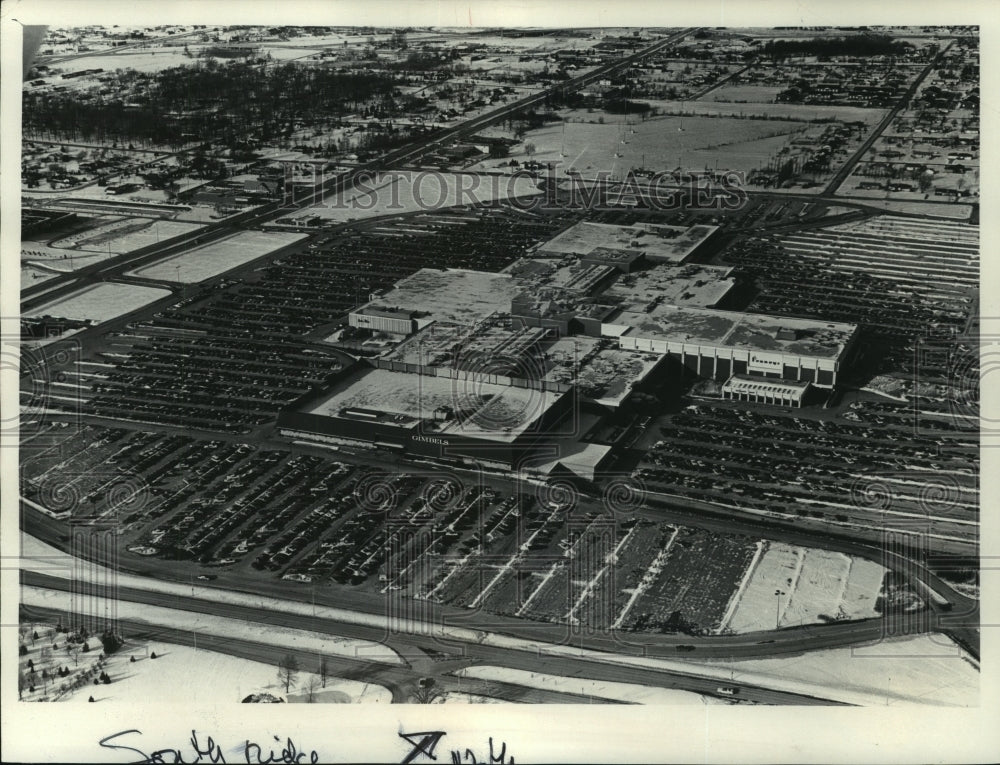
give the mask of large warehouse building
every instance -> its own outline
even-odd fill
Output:
[[[520,465],[542,442],[548,442],[564,423],[566,432],[573,433],[571,418],[576,409],[573,386],[547,381],[530,387],[525,381],[497,375],[469,374],[426,374],[394,371],[386,368],[361,367],[344,376],[330,389],[301,398],[279,414],[278,425],[283,435],[322,442],[369,445],[406,454],[500,466],[509,469]]]
[[[421,269],[350,313],[349,325],[367,332],[355,338],[370,357],[333,379],[327,389],[309,394],[282,411],[278,423],[283,435],[325,443],[362,445],[428,458],[521,469],[530,463],[592,476],[610,456],[611,447],[587,436],[605,429],[609,417],[634,402],[636,391],[655,392],[680,369],[721,382],[725,399],[801,407],[810,387],[833,388],[849,358],[858,331],[855,325],[719,309],[741,290],[731,268],[684,262],[714,231],[714,227],[624,226],[578,223],[500,273],[458,269]]]
[[[819,387],[833,387],[853,345],[857,330],[857,325],[756,314],[661,305],[646,312],[625,310],[602,325],[602,335],[618,338],[619,347],[665,354],[702,377],[723,381],[735,374],[759,375],[764,378],[809,382]]]

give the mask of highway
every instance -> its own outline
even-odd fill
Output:
[[[475,117],[409,145],[391,151],[364,165],[320,182],[313,189],[291,203],[282,200],[269,203],[161,244],[154,244],[112,259],[93,264],[68,274],[22,289],[22,310],[33,307],[36,302],[30,299],[44,292],[46,300],[93,282],[112,278],[124,271],[133,269],[196,245],[201,245],[259,225],[299,209],[319,203],[328,195],[342,193],[356,185],[359,180],[372,177],[376,173],[400,167],[453,140],[473,134],[514,114],[544,103],[552,94],[573,92],[600,78],[605,77],[667,47],[696,29],[691,28],[679,31],[639,51]]]
[[[635,514],[650,520],[690,525],[727,534],[736,534],[831,550],[874,560],[894,571],[920,591],[918,579],[947,600],[945,605],[925,596],[930,610],[892,617],[785,628],[749,635],[686,636],[625,633],[587,635],[578,644],[596,650],[619,652],[628,647],[650,656],[676,657],[677,645],[694,645],[698,657],[739,658],[799,654],[810,649],[848,646],[894,636],[922,634],[935,631],[949,635],[975,658],[979,658],[979,602],[958,592],[926,566],[896,550],[884,550],[881,545],[842,534],[769,518],[754,519],[734,510],[695,500],[673,498],[648,492],[646,504]],[[344,588],[289,588],[288,583],[245,574],[236,570],[214,569],[217,578],[212,587],[288,599],[353,610],[362,613],[384,615],[386,606],[382,597],[360,590]],[[435,619],[457,626],[500,632],[526,639],[558,643],[566,638],[566,626],[543,624],[434,604]],[[193,575],[189,563],[170,561],[147,562],[124,557],[117,562],[120,572],[184,583]],[[56,547],[64,549],[65,525],[22,504],[22,530]],[[502,476],[485,476],[486,483],[506,493],[514,491],[514,479]],[[351,456],[338,452],[338,458],[370,465],[373,455]],[[579,504],[580,512],[601,507],[583,497]],[[397,460],[382,467],[405,470],[407,463]]]
[[[655,500],[638,515],[658,520],[671,520],[730,533],[745,533],[869,557],[904,575],[911,582],[918,579],[946,598],[945,605],[928,598],[931,610],[888,620],[874,619],[784,629],[746,635],[704,636],[631,634],[567,636],[566,626],[540,624],[446,607],[434,607],[446,622],[471,629],[484,629],[530,640],[557,642],[571,637],[573,644],[595,650],[678,659],[677,645],[692,645],[697,658],[742,658],[796,655],[819,648],[840,647],[882,639],[889,634],[920,634],[932,630],[946,633],[979,659],[978,602],[959,593],[925,566],[898,552],[842,535],[801,528],[772,519],[750,520],[735,511],[686,499],[682,509],[676,507],[677,500]],[[692,31],[688,28],[631,55],[430,136],[422,142],[393,151],[366,165],[321,182],[293,205],[302,208],[350,188],[369,174],[411,163],[432,150],[544,102],[554,93],[575,90],[668,46]],[[24,309],[87,285],[120,277],[123,272],[255,226],[288,213],[292,208],[278,201],[183,236],[93,265],[24,290]],[[254,623],[270,623],[383,641],[385,632],[361,625],[155,593],[140,589],[122,588],[121,599],[237,618]],[[583,659],[545,656],[543,668],[553,674],[649,684],[713,694],[718,682],[641,668],[606,665]],[[538,654],[469,642],[450,647],[467,661],[538,671],[540,662]],[[382,614],[385,602],[369,593],[338,588],[322,592],[315,602],[370,614]],[[307,602],[307,590],[288,591],[288,584],[221,574],[217,586]],[[831,195],[900,110],[930,69],[931,63],[821,194]],[[395,634],[387,643],[417,663],[425,649],[442,651],[442,643],[434,637]],[[66,528],[30,509],[24,509],[24,529],[59,547]],[[749,689],[741,697],[768,703],[817,703],[815,699],[761,689]],[[366,664],[355,662],[348,668],[401,694],[414,683],[414,674],[386,675],[386,682],[368,677]],[[225,641],[237,647],[225,652],[252,658],[268,655],[273,662],[275,648],[247,641]],[[62,590],[66,582],[32,572],[23,572],[23,583]],[[154,565],[138,574],[186,582],[166,563],[162,571]],[[114,321],[119,324],[178,298],[176,294]],[[111,323],[87,330],[87,335],[106,332]],[[185,633],[178,633],[170,642],[183,642]],[[128,627],[148,631],[149,625],[135,624]]]
[[[356,624],[315,616],[288,613],[257,607],[251,607],[123,587],[117,590],[117,600],[227,617],[248,622],[252,625],[272,625],[378,642],[396,651],[404,660],[409,671],[395,665],[336,657],[342,669],[355,674],[338,676],[375,682],[390,688],[402,698],[419,677],[434,676],[440,688],[448,688],[449,674],[460,666],[485,665],[602,681],[629,683],[718,695],[719,686],[731,684],[725,681],[647,667],[605,663],[598,660],[544,653],[538,650],[520,650],[475,642],[445,641],[435,636],[394,632],[387,637],[383,627]],[[803,695],[749,686],[738,682],[740,700],[771,704],[831,704],[835,702]],[[69,590],[69,581],[22,570],[22,584],[61,591]],[[274,663],[287,651],[270,645],[256,644],[254,660]],[[190,632],[173,630],[169,641],[193,646],[195,638]],[[123,626],[131,637],[135,634],[149,634],[151,624],[134,622]],[[427,662],[428,655],[447,653],[453,660],[442,662]],[[229,638],[213,643],[214,649],[228,654]],[[207,647],[204,636],[198,636],[199,647]],[[469,692],[469,681],[463,680],[464,691]],[[619,645],[617,653],[624,653]]]
[[[176,645],[183,645],[268,664],[276,664],[279,659],[290,653],[297,659],[303,672],[316,672],[321,658],[326,658],[330,678],[340,678],[379,685],[391,691],[393,703],[407,703],[423,677],[435,677],[435,689],[443,692],[455,692],[486,696],[517,703],[587,703],[594,700],[587,696],[536,689],[495,681],[486,682],[448,674],[470,664],[467,660],[436,662],[426,657],[423,662],[400,665],[349,659],[333,654],[319,654],[236,638],[201,634],[139,621],[121,620],[118,625],[131,642],[160,641]],[[57,610],[33,606],[23,606],[24,617],[40,621],[57,622],[64,615]],[[426,664],[429,671],[423,671],[420,664]],[[600,703],[617,703],[601,699]]]

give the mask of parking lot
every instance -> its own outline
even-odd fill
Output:
[[[979,496],[976,446],[945,417],[934,421],[942,430],[915,434],[915,414],[902,406],[878,403],[859,403],[835,420],[798,417],[787,410],[743,411],[735,407],[695,404],[661,421],[662,440],[655,443],[634,473],[654,492],[715,502],[730,507],[800,519],[815,519],[880,541],[888,533],[921,535],[933,548],[953,552],[970,551],[977,545]]]

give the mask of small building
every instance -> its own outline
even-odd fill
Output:
[[[415,311],[386,306],[374,305],[367,305],[349,315],[349,326],[400,335],[410,335],[418,329]]]
[[[811,383],[805,381],[779,380],[751,375],[736,374],[729,378],[722,388],[723,399],[800,408]]]

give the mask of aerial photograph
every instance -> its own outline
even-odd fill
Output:
[[[976,26],[606,27],[57,25],[25,27],[20,152],[20,336],[1,339],[19,347],[16,437],[20,531],[17,690],[21,702],[113,703],[564,704],[979,708],[980,703],[980,30]]]

